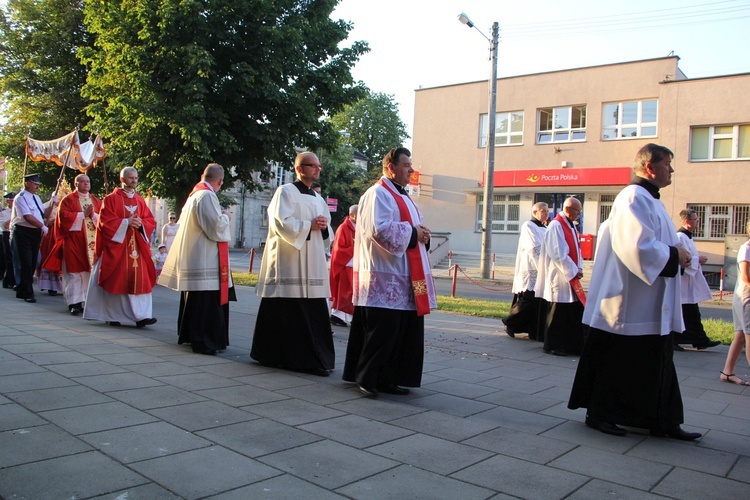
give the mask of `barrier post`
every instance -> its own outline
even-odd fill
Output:
[[[254,261],[255,254],[255,252],[256,254],[254,246],[251,250],[249,263],[248,272],[248,273],[252,273]]]
[[[495,278],[495,264],[496,254],[494,253],[492,255],[492,259],[491,274],[493,281]]]
[[[452,250],[449,250],[448,254],[449,262],[448,261],[449,267],[449,276],[452,276],[453,269],[452,266]]]
[[[720,283],[719,288],[720,286],[719,296],[721,302],[723,300],[723,296],[724,278],[725,276],[724,269],[723,266],[720,272]]]
[[[457,270],[458,266],[457,264],[451,267],[452,270],[453,268],[453,273],[451,296],[453,298],[455,298],[456,294],[457,278]]]

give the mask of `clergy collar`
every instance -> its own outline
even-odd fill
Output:
[[[396,189],[399,193],[403,195],[407,195],[407,193],[404,187],[397,183],[392,179],[386,177]]]
[[[632,184],[640,186],[647,190],[655,199],[660,199],[659,188],[649,180],[637,175],[631,183]]]
[[[300,193],[309,195],[314,196],[317,194],[311,187],[309,187],[299,180],[293,182],[293,185],[296,186]]]
[[[683,227],[682,227],[677,231],[684,234],[690,239],[694,238],[693,237],[693,233],[687,229]]]
[[[532,217],[532,219],[530,219],[530,221],[540,227],[546,227],[541,221],[537,219]]]
[[[125,188],[120,188],[123,193],[125,193],[128,198],[134,198],[136,193],[135,189],[134,189],[131,191],[130,192],[124,189]]]
[[[82,193],[79,191],[77,191],[78,197],[81,198],[88,198],[90,197],[90,193]]]

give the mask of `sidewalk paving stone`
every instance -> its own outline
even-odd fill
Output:
[[[158,323],[143,329],[127,326],[118,328],[69,316],[60,297],[38,296],[38,304],[24,306],[34,317],[18,315],[19,303],[0,293],[0,314],[6,327],[0,331],[0,497],[40,500],[63,498],[149,499],[156,498],[438,498],[692,498],[743,497],[750,482],[750,389],[718,381],[727,347],[674,354],[685,405],[686,429],[706,433],[699,441],[687,443],[649,436],[646,430],[630,429],[626,437],[607,436],[583,425],[585,411],[566,408],[578,358],[558,358],[542,353],[541,343],[507,337],[500,321],[434,312],[426,317],[424,383],[406,396],[363,397],[352,383],[341,381],[349,329],[335,327],[336,370],[327,378],[261,366],[248,357],[259,300],[253,288],[237,287],[239,302],[230,303],[230,347],[215,357],[193,354],[189,345],[177,345],[176,324],[179,294],[157,286],[152,297]],[[750,372],[741,362],[737,373]]]

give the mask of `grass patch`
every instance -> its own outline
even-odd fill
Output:
[[[475,299],[453,298],[449,296],[437,295],[438,310],[453,313],[466,315],[499,319],[505,318],[509,313],[511,305],[510,302],[481,299]],[[719,341],[725,345],[729,345],[733,339],[734,333],[733,323],[728,321],[710,318],[703,318],[702,321],[707,334],[710,339]]]
[[[471,316],[499,319],[505,318],[510,312],[511,302],[481,299],[453,298],[445,295],[437,295],[438,310],[446,312]],[[703,325],[710,339],[719,341],[726,345],[730,344],[733,338],[734,330],[732,322],[717,319],[703,318]],[[257,273],[243,273],[233,272],[232,277],[235,285],[255,286],[258,279]]]
[[[507,316],[510,310],[511,302],[489,300],[485,299],[470,299],[437,295],[438,310],[448,312],[473,316],[501,319]]]
[[[243,272],[245,273],[232,272],[232,279],[235,285],[254,286],[257,284],[258,277],[258,273],[251,273]]]

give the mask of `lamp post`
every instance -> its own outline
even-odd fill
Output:
[[[494,181],[494,167],[496,138],[495,134],[497,83],[497,53],[499,41],[499,22],[494,22],[492,26],[492,38],[488,37],[478,29],[465,13],[461,13],[458,17],[459,21],[471,28],[475,28],[490,44],[491,71],[489,81],[488,137],[487,141],[486,162],[484,181],[484,211],[482,221],[482,255],[480,267],[482,278],[489,279],[491,271],[493,203],[494,191],[493,187]]]

